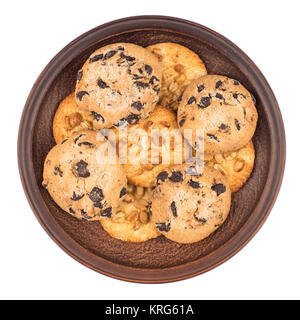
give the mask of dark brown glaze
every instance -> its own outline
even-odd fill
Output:
[[[19,169],[24,189],[30,204],[38,220],[55,242],[70,255],[78,261],[96,271],[119,279],[136,282],[156,283],[180,280],[208,271],[228,259],[237,252],[248,242],[261,226],[268,215],[277,196],[283,175],[285,159],[285,142],[284,129],[278,105],[270,87],[261,73],[250,59],[238,48],[228,40],[213,31],[194,23],[176,18],[155,16],[141,16],[122,19],[98,27],[79,37],[63,49],[48,65],[37,80],[29,96],[24,109],[19,130],[18,149]],[[244,187],[232,196],[231,211],[225,223],[215,232],[207,238],[195,244],[179,244],[168,240],[162,236],[142,243],[128,243],[110,237],[102,228],[99,222],[86,222],[77,220],[59,209],[42,185],[43,162],[48,152],[55,144],[52,134],[52,120],[60,101],[74,90],[78,70],[93,51],[100,47],[115,42],[131,42],[144,46],[160,42],[176,42],[188,47],[200,55],[207,67],[208,73],[225,75],[238,80],[254,94],[259,115],[257,129],[253,139],[256,151],[255,166],[250,178]]]

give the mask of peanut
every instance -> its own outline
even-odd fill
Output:
[[[76,112],[76,113],[71,114],[70,116],[66,116],[65,119],[65,123],[68,130],[72,129],[80,124],[82,121],[83,120],[81,114]]]
[[[244,168],[245,162],[243,160],[239,159],[234,163],[234,170],[237,172],[243,171],[241,170]]]
[[[174,70],[177,72],[182,73],[184,70],[184,66],[182,64],[178,64],[174,66]]]

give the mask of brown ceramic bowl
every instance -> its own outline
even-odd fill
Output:
[[[31,207],[40,223],[56,243],[71,256],[91,269],[112,277],[133,282],[156,283],[169,282],[188,278],[210,270],[233,256],[250,240],[262,225],[270,212],[278,193],[283,174],[285,159],[285,142],[284,129],[280,112],[274,94],[264,77],[252,61],[237,47],[227,39],[213,31],[196,23],[176,18],[161,16],[137,16],[114,21],[98,27],[84,34],[69,44],[50,61],[37,80],[29,96],[24,109],[19,129],[18,148],[19,169],[24,189]],[[237,79],[247,87],[256,97],[259,116],[257,128],[253,139],[256,150],[255,167],[249,180],[241,190],[233,194],[230,214],[224,224],[206,239],[194,244],[179,244],[168,240],[163,236],[141,243],[129,243],[120,241],[109,236],[102,228],[99,222],[87,222],[79,221],[62,211],[53,201],[46,190],[41,186],[44,160],[48,152],[55,144],[52,134],[52,119],[60,101],[74,90],[76,74],[84,62],[95,49],[110,43],[123,41],[135,43],[144,46],[159,42],[176,42],[188,47],[198,53],[205,63],[209,73],[225,75]]]

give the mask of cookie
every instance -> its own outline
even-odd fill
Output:
[[[182,164],[185,160],[185,152],[188,155],[191,151],[188,142],[184,144],[184,140],[178,127],[175,113],[167,107],[163,107],[158,105],[147,119],[141,120],[136,124],[127,126],[126,136],[127,150],[127,159],[125,159],[123,166],[129,183],[140,186],[147,187],[151,187],[155,186],[156,176],[163,170],[176,164]],[[120,154],[120,148],[124,140],[119,138],[121,134],[117,134],[118,153]],[[122,132],[122,137],[125,135]]]
[[[162,75],[162,69],[156,57],[143,47],[130,43],[115,43],[103,47],[93,52],[82,68],[78,73],[76,85],[76,97],[77,103],[80,109],[91,112],[94,118],[94,128],[98,129],[111,127],[125,121],[131,124],[136,122],[141,119],[146,118],[158,102]]]
[[[174,110],[177,110],[180,98],[185,88],[194,80],[208,73],[202,60],[196,53],[185,47],[176,43],[158,43],[147,47],[158,59],[162,66],[163,71],[162,76],[162,83],[159,103],[163,106],[167,106]]]
[[[255,100],[251,93],[238,81],[224,76],[216,75],[206,75],[194,81],[186,88],[179,106],[177,116],[178,120],[178,124],[183,133],[185,129],[192,130],[193,138],[191,142],[194,148],[199,148],[201,139],[204,143],[204,153],[213,155],[230,151],[235,151],[241,148],[251,140],[256,128],[258,114],[255,105]],[[197,134],[197,129],[200,134]]]
[[[236,151],[219,154],[214,155],[211,160],[206,163],[209,166],[213,167],[221,172],[228,180],[231,191],[234,192],[238,191],[245,183],[248,179],[253,169],[255,157],[255,151],[254,146],[252,140],[242,148]]]
[[[54,146],[48,154],[44,162],[43,179],[42,185],[46,188],[51,196],[58,206],[68,213],[77,218],[87,220],[98,220],[102,218],[110,217],[119,205],[120,200],[126,192],[126,187],[127,183],[126,176],[116,156],[113,163],[112,159],[105,159],[106,153],[104,148],[109,148],[110,144],[102,135],[94,131],[86,130],[79,133],[73,133],[69,138]]]
[[[149,200],[151,196],[153,188],[144,188],[139,186],[137,187],[129,184],[127,187],[127,193],[123,198],[115,214],[112,215],[110,219],[104,219],[100,220],[101,224],[106,232],[108,232],[111,236],[120,240],[131,242],[143,242],[159,236],[160,232],[155,227],[150,219],[149,208]]]
[[[62,101],[59,105],[54,116],[53,123],[53,135],[55,140],[57,144],[68,137],[75,132],[78,132],[82,130],[93,130],[93,118],[92,114],[83,111],[78,108],[75,97],[75,93],[73,92],[64,99]]]
[[[224,222],[228,215],[230,209],[231,199],[231,193],[229,185],[225,177],[217,170],[213,168],[205,166],[201,174],[197,175],[192,175],[187,171],[194,168],[188,165],[182,165],[170,168],[160,174],[157,178],[157,185],[153,192],[151,199],[152,203],[151,207],[152,215],[152,220],[159,231],[170,240],[181,243],[191,243],[199,241],[207,237],[219,227]]]

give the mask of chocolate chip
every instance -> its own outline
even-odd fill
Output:
[[[123,187],[120,192],[120,198],[122,198],[126,193],[126,189],[127,188]]]
[[[150,79],[149,82],[152,86],[154,83],[154,81],[158,81],[159,82],[160,81],[157,77],[153,75]]]
[[[80,134],[74,139],[74,143],[78,143],[76,142],[83,136],[85,136],[85,134]]]
[[[170,177],[169,178],[170,181],[175,182],[179,182],[183,181],[183,176],[181,172],[179,171],[173,171]]]
[[[86,161],[81,160],[80,161],[76,163],[75,168],[76,171],[79,177],[81,177],[85,178],[90,176],[90,172],[87,169],[88,163],[84,162]]]
[[[134,84],[139,88],[140,88],[144,89],[149,87],[149,84],[144,82],[139,81],[135,81]]]
[[[86,91],[79,91],[76,95],[77,100],[81,101],[83,96],[85,95],[89,95],[90,94]]]
[[[160,90],[159,88],[153,87],[153,89],[152,87],[153,91],[155,91],[157,95],[158,96],[159,96]]]
[[[219,129],[224,130],[228,128],[228,126],[223,123],[219,126]]]
[[[120,55],[121,58],[126,60],[127,61],[134,61],[135,59],[136,58],[128,55],[125,55],[122,51]]]
[[[134,124],[139,121],[140,117],[140,115],[135,114],[131,113],[126,119],[126,121],[130,124]]]
[[[132,108],[137,110],[140,111],[141,111],[142,107],[142,103],[139,101],[135,101],[137,102],[133,102],[131,105]]]
[[[94,202],[101,202],[104,198],[104,197],[103,193],[101,189],[97,187],[94,187],[88,195],[91,201]]]
[[[101,208],[102,210],[103,206],[102,202],[94,202],[94,207],[99,208]]]
[[[101,79],[98,79],[97,83],[100,89],[101,88],[102,89],[109,88],[109,85],[106,85],[108,84]]]
[[[91,218],[91,217],[87,215],[87,212],[83,209],[80,210],[82,218],[86,219],[87,220]]]
[[[139,73],[142,74],[143,72],[142,68],[138,68]]]
[[[102,115],[94,111],[91,111],[91,113],[93,116],[94,120],[98,121],[101,120],[103,124],[105,121],[105,120]]]
[[[200,85],[196,88],[198,89],[198,93],[199,93],[206,87],[204,85]]]
[[[165,171],[163,171],[159,173],[156,178],[156,184],[159,185],[159,181],[163,181],[163,182],[167,179],[168,175],[169,174]]]
[[[180,103],[182,99],[183,94],[182,94],[177,98],[177,102]]]
[[[214,135],[213,134],[209,134],[208,132],[207,136],[211,139],[215,140],[215,141],[219,142],[218,138]]]
[[[238,131],[239,129],[240,131],[240,124],[238,120],[236,118],[235,120],[235,125]]]
[[[191,178],[188,183],[188,185],[195,189],[201,188],[201,186],[199,182],[193,181]]]
[[[125,50],[124,47],[120,46],[117,48],[117,49],[121,51],[124,51]]]
[[[79,81],[81,80],[83,75],[83,71],[81,69],[77,74],[76,80]]]
[[[188,105],[192,104],[196,102],[196,98],[193,96],[192,96],[188,99],[187,103]]]
[[[179,126],[182,127],[186,120],[185,118],[181,119],[179,122]]]
[[[54,170],[54,175],[58,175],[57,174],[61,177],[63,176],[63,172],[61,171],[59,167],[55,167]]]
[[[217,193],[217,197],[218,196],[223,193],[226,192],[226,187],[222,184],[216,184],[212,186],[211,189]]]
[[[170,206],[171,208],[172,213],[174,217],[177,217],[177,210],[175,202],[173,201]]]
[[[133,76],[133,80],[137,80],[142,79],[145,77],[135,74]]]
[[[203,223],[203,224],[207,222],[207,219],[206,219],[202,217],[197,217],[196,213],[195,215],[194,213],[194,218],[199,222]]]
[[[77,201],[84,197],[84,194],[76,194],[74,190],[72,197],[71,196],[71,200],[76,201]]]
[[[101,53],[99,54],[94,56],[89,59],[89,63],[91,63],[101,60],[103,58],[103,54]]]
[[[63,140],[62,140],[60,144],[64,144],[68,139],[67,138]]]
[[[75,212],[70,206],[69,211],[71,214],[75,214]]]
[[[243,97],[245,100],[246,98],[246,96],[244,94],[240,93],[235,93],[233,94],[233,98],[234,98],[239,101],[238,99],[239,95]]]
[[[211,97],[209,96],[205,97],[202,97],[201,99],[201,103],[204,107],[208,107],[211,103]]]
[[[233,84],[236,86],[240,84],[239,81],[235,80],[234,79]]]
[[[222,100],[223,98],[223,97],[220,93],[216,93],[216,96],[215,97]]]
[[[219,79],[216,83],[215,89],[216,88],[217,89],[218,88],[222,85],[222,81],[220,80]]]
[[[135,65],[136,63],[137,62],[132,62],[131,64],[129,60],[128,63],[129,67],[131,67]]]
[[[122,96],[121,92],[118,90],[113,90],[112,93],[113,95],[117,94],[121,96]]]
[[[112,214],[112,207],[110,207],[106,208],[107,209],[101,211],[100,214],[101,216],[105,217],[110,218]]]
[[[150,65],[146,64],[145,67],[145,69],[148,75],[150,75],[152,72],[152,67]]]
[[[202,97],[200,103],[196,105],[200,108],[207,108],[211,103],[211,97],[209,96],[205,97]]]
[[[91,148],[94,148],[95,146],[95,145],[87,141],[83,141],[83,142],[78,143],[78,146],[83,146],[81,145],[87,146]]]
[[[171,227],[170,223],[166,224],[167,223],[156,223],[155,226],[160,232],[169,232]]]
[[[116,50],[112,50],[110,51],[109,51],[105,54],[103,59],[105,60],[109,59],[114,56],[117,52]]]

